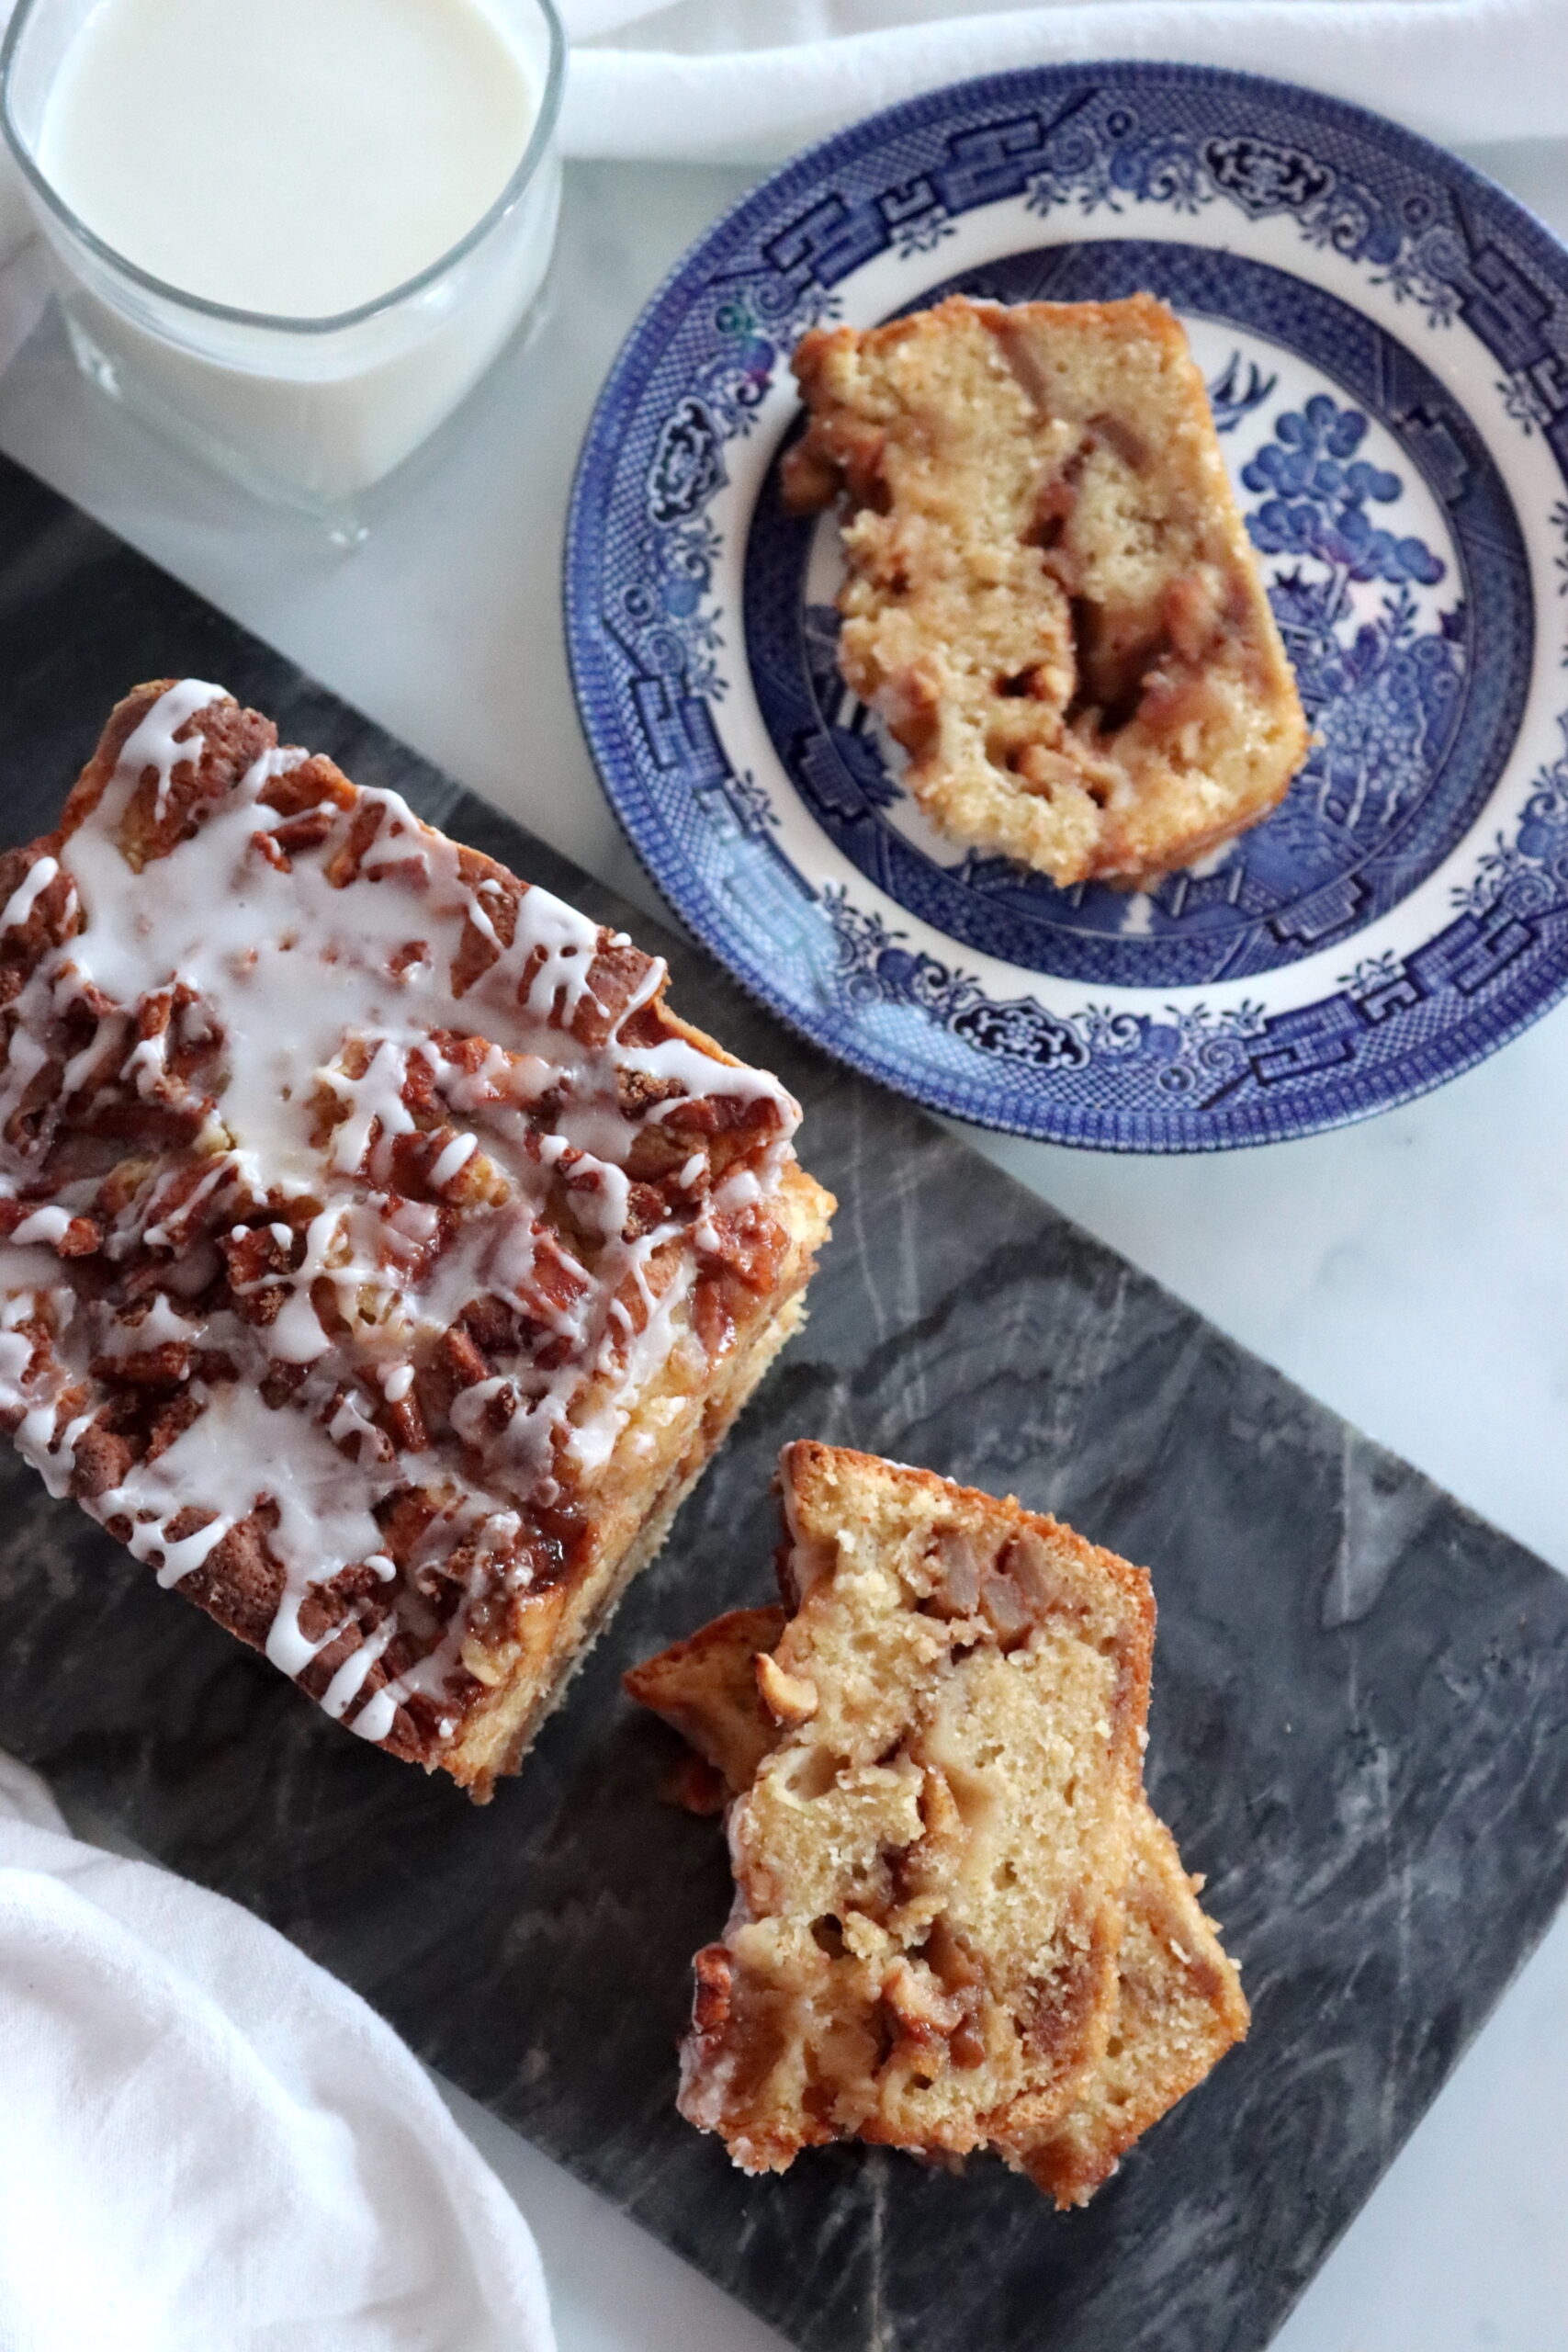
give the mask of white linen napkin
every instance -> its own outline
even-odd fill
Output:
[[[1214,64],[1269,74],[1371,106],[1434,138],[1450,142],[1568,134],[1568,0],[558,0],[574,46],[562,122],[567,152],[590,156],[771,160],[868,111],[950,81],[1028,63],[1137,58]]]
[[[534,2241],[513,2203],[452,2120],[412,2053],[358,1997],[244,1910],[149,1864],[115,1856],[73,1838],[39,1780],[0,1755],[0,2352],[554,2352],[544,2285]]]
[[[1437,139],[1453,141],[1568,135],[1568,0],[558,0],[572,47],[561,129],[566,153],[582,157],[769,161],[873,109],[955,79],[1027,63],[1137,57],[1213,63],[1264,72],[1371,105]],[[10,155],[0,146],[0,369],[29,334],[43,306],[47,283]],[[0,0],[1,34],[13,0]]]

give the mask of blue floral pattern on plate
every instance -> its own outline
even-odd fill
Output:
[[[1115,65],[1004,74],[892,109],[788,164],[710,232],[648,308],[603,393],[575,486],[566,567],[569,639],[582,716],[614,804],[665,893],[756,993],[833,1052],[941,1109],[1064,1141],[1139,1150],[1210,1148],[1303,1133],[1407,1099],[1499,1045],[1568,986],[1568,697],[1558,595],[1568,591],[1568,256],[1507,198],[1427,144],[1351,107],[1253,78],[1196,69]],[[866,324],[957,288],[998,300],[1101,298],[1147,286],[1184,316],[1315,735],[1310,759],[1278,811],[1231,848],[1132,899],[1097,887],[1071,892],[934,835],[902,790],[897,753],[837,675],[834,526],[786,517],[776,496],[776,460],[799,423],[787,357],[807,325],[840,317]]]

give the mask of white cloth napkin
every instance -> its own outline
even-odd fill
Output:
[[[574,45],[562,126],[568,152],[586,156],[772,160],[865,112],[949,81],[1025,64],[1134,57],[1216,64],[1269,74],[1368,105],[1446,142],[1568,135],[1568,0],[1056,0],[1056,5],[992,0],[558,0]]]
[[[1371,105],[1436,138],[1451,141],[1568,135],[1568,0],[558,0],[572,48],[561,130],[567,153],[584,157],[769,161],[874,108],[952,80],[1026,63],[1141,57],[1221,64],[1273,74]],[[47,286],[11,156],[0,147],[0,369],[33,328]],[[1,33],[13,0],[0,0]]]
[[[545,2290],[534,2241],[512,2200],[458,2130],[411,2052],[355,1995],[240,1907],[148,1864],[115,1857],[73,1838],[37,1776],[0,1755],[0,2352],[554,2352]]]

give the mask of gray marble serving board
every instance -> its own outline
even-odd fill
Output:
[[[113,699],[135,680],[187,672],[220,681],[365,782],[396,786],[426,815],[670,955],[678,1004],[742,1053],[777,1068],[805,1102],[804,1156],[842,1203],[807,1329],[777,1366],[525,1766],[488,1810],[353,1740],[39,1486],[7,1453],[0,1465],[0,1741],[173,1867],[253,1906],[381,2008],[422,2054],[813,2352],[1256,2352],[1351,2217],[1547,1923],[1568,1879],[1568,1585],[908,1107],[795,1043],[712,967],[384,735],[16,469],[0,462],[0,763],[6,841],[47,827]],[[1086,2213],[1058,2218],[1029,2186],[982,2162],[961,2179],[880,2151],[811,2154],[784,2178],[749,2182],[673,2114],[674,2042],[686,2009],[689,1954],[722,1923],[728,1889],[718,1835],[656,1800],[673,1742],[620,1697],[621,1667],[727,1606],[766,1596],[773,1531],[768,1476],[780,1442],[807,1432],[891,1453],[1044,1507],[1153,1568],[1161,1613],[1148,1781],[1243,1964],[1256,2018],[1250,2041],[1152,2134]]]

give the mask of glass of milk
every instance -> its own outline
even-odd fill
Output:
[[[419,446],[464,398],[534,304],[547,272],[558,212],[559,161],[555,137],[566,46],[550,0],[19,0],[0,58],[0,116],[54,259],[71,341],[82,368],[104,389],[259,492],[335,519]]]

